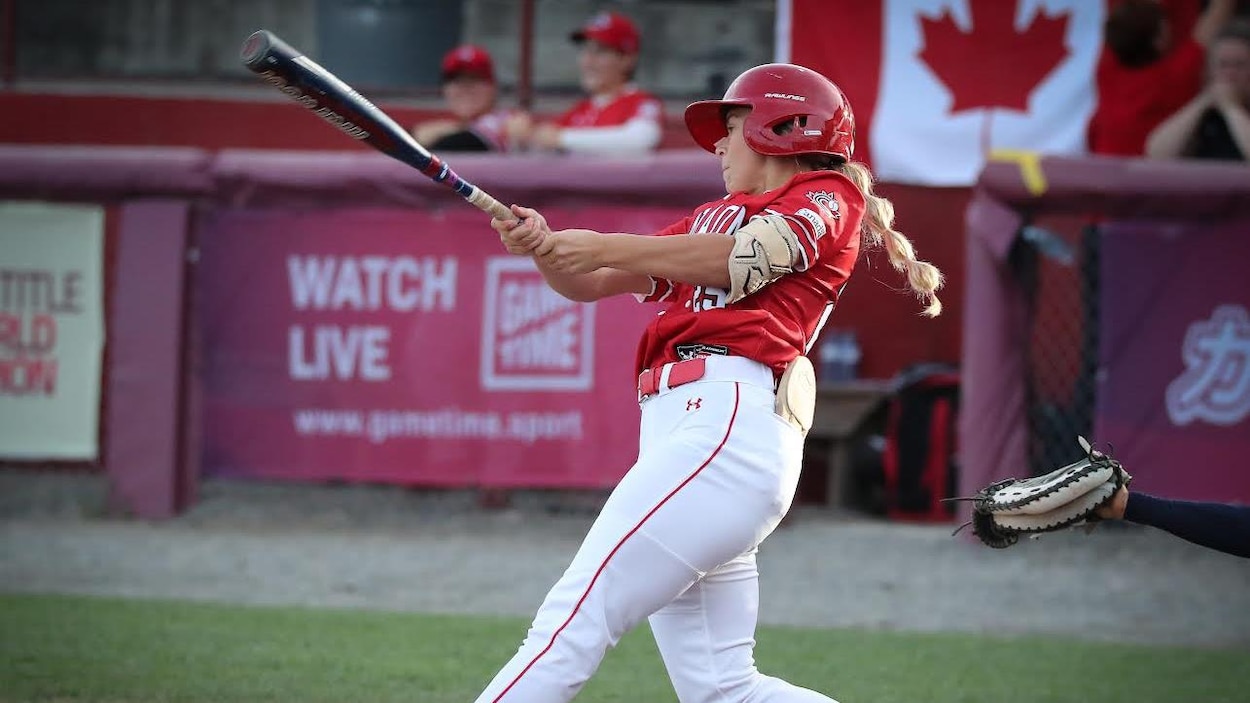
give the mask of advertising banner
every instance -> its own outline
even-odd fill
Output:
[[[104,210],[100,206],[57,205],[33,203],[0,202],[0,457],[16,460],[93,460],[97,458],[102,359],[105,337],[103,289]]]
[[[1215,226],[1171,225],[1161,223],[1108,225],[1104,234],[1102,256],[1102,331],[1096,433],[1098,441],[1113,443],[1116,455],[1134,476],[1134,488],[1172,498],[1250,503],[1250,352],[1250,290],[1244,266],[1250,258],[1250,221]]]
[[[203,356],[205,469],[213,475],[509,487],[600,487],[613,485],[637,457],[638,415],[634,361],[636,341],[657,310],[626,295],[592,304],[574,303],[552,292],[528,258],[508,256],[481,214],[469,209],[443,212],[403,210],[231,211],[207,216],[201,231],[200,292]],[[653,232],[686,214],[669,208],[546,210],[553,227],[578,225],[617,231]]]

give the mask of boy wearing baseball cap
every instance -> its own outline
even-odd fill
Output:
[[[451,118],[426,121],[415,126],[412,131],[416,139],[429,149],[436,151],[501,151],[507,148],[506,124],[511,111],[496,108],[497,90],[492,57],[481,47],[466,44],[454,48],[444,55],[440,68],[443,98]]]
[[[515,140],[529,148],[593,154],[632,154],[653,151],[662,138],[662,104],[652,95],[639,89],[633,82],[640,49],[640,34],[636,26],[628,17],[616,12],[603,12],[569,35],[571,40],[581,48],[578,59],[581,85],[589,96],[579,102],[553,122],[534,126],[527,118],[515,119],[509,130]]]

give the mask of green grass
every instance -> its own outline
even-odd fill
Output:
[[[216,702],[271,701],[302,703],[341,701],[470,702],[519,643],[527,624],[520,620],[315,609],[243,607],[192,603],[49,596],[0,596],[0,701]],[[1148,703],[1155,701],[1250,701],[1250,653],[1239,651],[1111,645],[1042,638],[996,639],[975,636],[768,628],[760,631],[757,657],[761,670],[827,693],[845,703],[1044,702]],[[648,632],[644,627],[625,638],[577,700],[582,702],[655,702],[675,700]]]

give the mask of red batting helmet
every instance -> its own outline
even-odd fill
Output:
[[[750,68],[734,80],[722,99],[696,102],[688,106],[685,112],[685,121],[694,140],[705,150],[714,151],[716,142],[727,135],[723,112],[729,107],[742,106],[752,108],[743,125],[743,135],[748,146],[755,152],[770,156],[809,154],[823,154],[849,161],[854,149],[854,119],[850,104],[840,89],[830,80],[816,71],[798,65],[775,63]],[[800,123],[783,135],[773,130],[779,124],[793,122],[797,117]]]

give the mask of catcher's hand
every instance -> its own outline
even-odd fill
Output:
[[[1111,500],[1117,491],[1131,481],[1131,477],[1118,462],[1108,455],[1092,449],[1084,437],[1077,437],[1087,457],[1044,475],[1028,479],[1008,479],[989,485],[974,496],[947,500],[973,502],[973,520],[959,528],[956,533],[971,523],[975,535],[985,544],[995,548],[1006,548],[1016,543],[1020,534],[1052,532],[1083,522],[1098,521],[1097,510]]]

